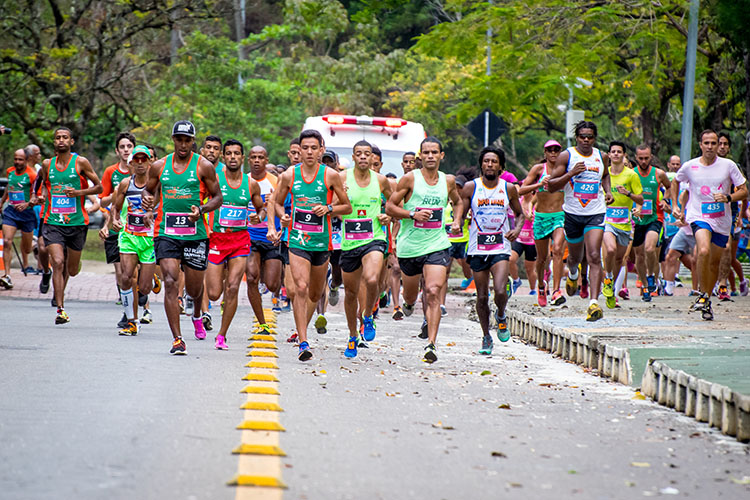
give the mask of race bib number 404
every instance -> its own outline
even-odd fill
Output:
[[[51,195],[51,214],[68,214],[75,213],[76,209],[76,198],[70,198],[65,195]]]

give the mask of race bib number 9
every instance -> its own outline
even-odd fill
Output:
[[[237,228],[245,228],[247,225],[247,220],[248,216],[247,212],[247,208],[228,205],[221,205],[219,212],[219,223],[222,227]]]
[[[709,219],[720,218],[725,215],[725,204],[718,202],[704,202],[701,206],[702,217]]]
[[[51,214],[70,214],[75,213],[76,209],[75,202],[75,198],[70,198],[65,195],[51,195]]]
[[[24,193],[23,191],[8,191],[9,197],[9,203],[12,205],[17,205],[21,204],[25,202],[25,198]]]
[[[630,213],[630,209],[626,207],[607,207],[606,212],[606,220],[611,223],[618,224],[626,224],[630,222],[629,213]]]
[[[501,232],[489,233],[483,233],[479,232],[477,235],[477,249],[480,251],[493,251],[502,249],[504,240],[503,239],[503,235]]]
[[[346,219],[344,222],[344,232],[346,240],[365,240],[374,238],[373,220],[369,218],[365,218],[363,219]]]
[[[302,209],[296,208],[293,217],[293,229],[304,231],[310,233],[324,233],[323,224],[323,216],[317,216],[314,212]]]
[[[187,213],[165,213],[165,234],[179,236],[190,236],[196,234],[196,222],[190,221]]]
[[[442,222],[443,218],[443,209],[439,208],[417,207],[416,211],[428,210],[431,211],[429,220],[423,221],[417,221],[415,220],[413,225],[415,228],[432,229],[438,229],[443,226]]]
[[[598,198],[599,186],[599,182],[580,181],[576,180],[574,183],[574,196],[581,200],[590,200]]]

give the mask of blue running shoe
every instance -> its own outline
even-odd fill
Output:
[[[507,342],[510,338],[510,331],[509,333],[507,318],[499,316],[499,311],[495,309],[495,318],[497,325],[497,333],[498,339],[502,342]]]
[[[306,361],[312,358],[312,353],[309,348],[309,345],[307,341],[299,343],[299,352],[298,357],[299,361]]]
[[[470,286],[473,281],[473,277],[471,278],[467,278],[463,279],[459,287],[461,290],[465,290],[466,289]]]
[[[522,281],[519,277],[517,280],[513,280],[513,293],[515,294],[522,284]]]
[[[346,358],[353,358],[357,356],[358,337],[349,337],[347,347],[344,353]]]
[[[656,291],[656,286],[655,277],[653,276],[647,276],[647,283],[648,291],[651,293],[655,291]]]
[[[368,342],[374,340],[376,333],[376,329],[375,322],[372,316],[363,316],[363,323],[364,327],[363,334],[364,340]]]

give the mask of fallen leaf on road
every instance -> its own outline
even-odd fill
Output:
[[[741,485],[750,485],[750,476],[743,476],[743,478],[742,479],[738,479],[733,477],[730,478],[733,483]]]
[[[387,392],[386,393],[385,392],[386,396],[391,397],[395,397],[395,393],[391,393]]]
[[[481,372],[480,375],[483,376],[487,375],[491,375],[491,371],[487,370],[485,370]]]
[[[515,356],[511,355],[505,357],[506,360],[516,360]]]
[[[455,430],[455,428],[453,426],[445,425],[440,421],[431,425],[433,426],[431,427],[438,428],[445,430]]]
[[[454,346],[457,344],[454,342],[449,342],[445,345],[450,346]]]
[[[544,387],[551,387],[556,384],[550,383],[540,383],[539,386]]]
[[[646,398],[640,391],[636,391],[636,393],[634,397],[631,399],[638,400],[645,400]]]
[[[510,484],[508,485],[514,488],[521,488],[523,484],[519,483],[512,482],[507,484]]]
[[[650,463],[646,462],[631,462],[630,466],[642,468],[646,468],[650,467]]]
[[[572,470],[572,469],[568,471],[568,474],[574,475],[572,474],[577,474],[577,471],[576,470]]]
[[[510,410],[511,408],[511,406],[509,404],[505,403],[498,406],[499,409],[503,409]]]
[[[491,454],[492,458],[493,457],[507,458],[507,455],[505,453],[497,451],[492,451]]]

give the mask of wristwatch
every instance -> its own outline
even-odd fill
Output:
[[[333,207],[330,203],[329,205],[328,203],[327,208],[329,212],[329,214],[333,212]]]
[[[416,212],[414,211],[410,211],[409,214],[410,219],[414,220],[415,214]]]

